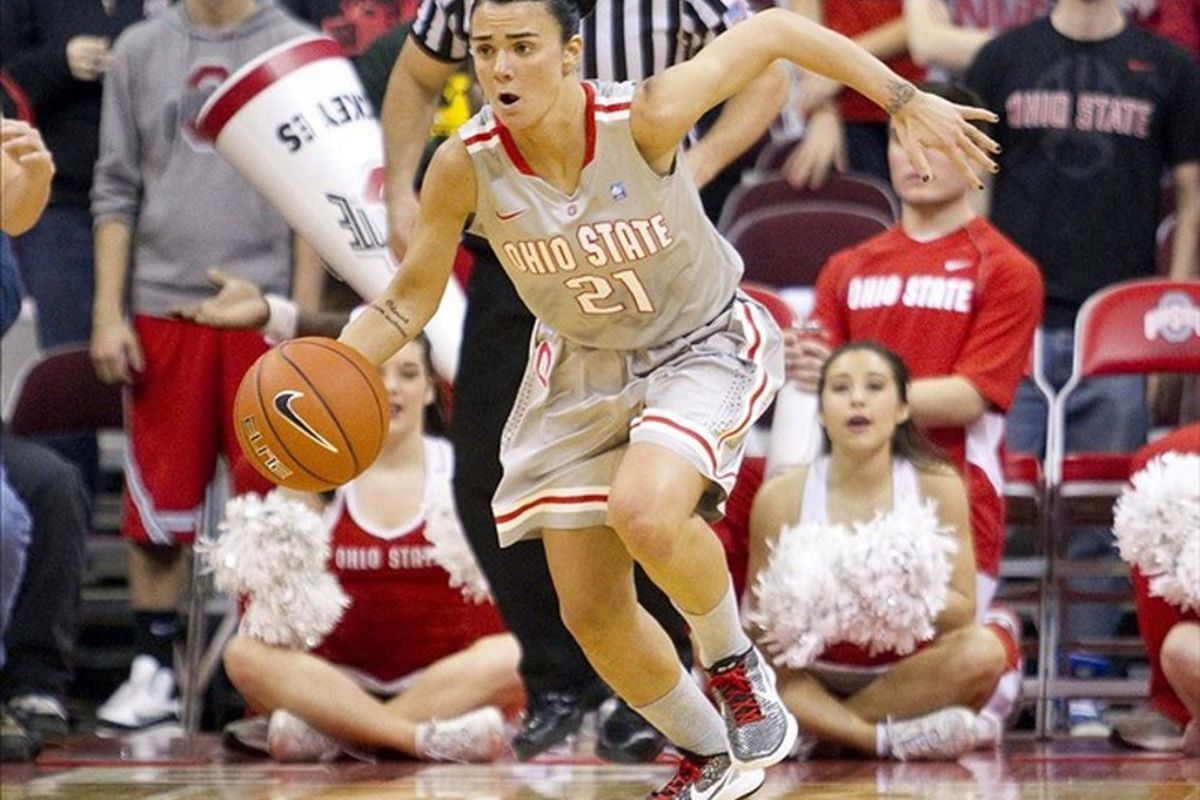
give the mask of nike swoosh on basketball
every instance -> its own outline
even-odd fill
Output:
[[[323,448],[335,454],[339,452],[337,448],[321,435],[305,420],[300,416],[292,406],[293,400],[305,396],[302,392],[295,390],[285,390],[277,393],[273,399],[273,404],[280,415],[304,435]]]
[[[517,217],[525,213],[530,209],[526,208],[521,208],[514,211],[507,212],[503,212],[496,210],[496,216],[502,221],[508,221]]]
[[[971,267],[975,263],[969,259],[949,259],[944,262],[944,269],[949,272],[957,271]]]

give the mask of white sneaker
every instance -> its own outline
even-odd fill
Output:
[[[271,714],[267,735],[267,749],[272,759],[281,762],[329,762],[337,759],[344,750],[342,742],[315,729],[304,720],[283,709],[278,709]]]
[[[973,749],[976,742],[976,714],[964,707],[949,707],[917,718],[895,721],[889,718],[886,724],[892,755],[901,761],[918,760],[954,760]]]
[[[132,661],[130,676],[96,712],[98,722],[104,726],[126,730],[137,730],[168,721],[177,721],[179,717],[179,700],[174,698],[175,682],[173,672],[169,668],[161,667],[153,657],[141,654]]]
[[[447,720],[432,720],[418,724],[416,736],[416,746],[419,757],[432,761],[445,761],[463,763],[477,763],[494,761],[503,754],[505,747],[504,717],[496,706],[486,706]]]

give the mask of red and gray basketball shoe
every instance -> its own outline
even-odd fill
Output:
[[[761,769],[739,770],[733,764],[728,754],[723,753],[710,756],[700,756],[684,751],[676,773],[666,785],[650,794],[647,800],[740,800],[756,792],[765,781],[765,775]]]
[[[753,645],[745,653],[716,662],[708,671],[710,683],[725,722],[731,757],[737,767],[744,769],[763,769],[780,762],[790,754],[798,735],[798,723],[784,705],[777,692],[775,672]]]

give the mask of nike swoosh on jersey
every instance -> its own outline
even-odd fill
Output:
[[[517,217],[525,213],[530,209],[526,208],[522,208],[509,212],[502,212],[498,210],[495,212],[498,219],[502,221],[508,221]]]
[[[949,259],[944,262],[944,269],[949,272],[957,271],[971,267],[975,263],[969,259]]]
[[[292,406],[293,400],[305,396],[302,392],[294,390],[285,390],[277,393],[273,399],[274,406],[281,416],[304,435],[323,448],[335,454],[339,452],[335,446],[322,436],[305,420],[300,416]]]

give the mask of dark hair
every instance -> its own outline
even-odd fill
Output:
[[[581,20],[590,14],[594,8],[596,0],[484,0],[475,4],[475,8],[480,7],[485,2],[504,4],[516,2],[539,2],[545,4],[548,10],[558,23],[562,34],[562,42],[566,42],[574,35],[578,33]]]
[[[434,388],[434,401],[425,407],[424,417],[425,434],[444,437],[448,434],[447,413],[449,409],[448,393],[449,385],[440,380],[434,369],[432,358],[432,345],[425,332],[420,332],[412,341],[419,344],[422,349],[422,362],[427,375]]]
[[[878,356],[887,364],[897,388],[900,401],[907,406],[910,374],[904,361],[896,353],[874,340],[859,340],[845,343],[833,351],[823,364],[820,374],[817,391],[819,404],[825,388],[830,367],[841,355],[850,352],[869,352]],[[913,422],[910,418],[897,425],[891,440],[893,454],[898,455],[919,467],[926,468],[948,464],[946,457],[937,447]],[[828,452],[832,446],[827,433],[822,430],[824,452]]]
[[[927,81],[919,84],[918,88],[925,92],[940,97],[958,105],[966,105],[984,108],[984,101],[979,95],[969,88],[959,83],[938,81]],[[970,123],[988,136],[992,136],[992,125],[982,120],[971,120]]]

